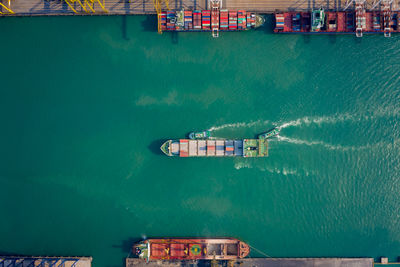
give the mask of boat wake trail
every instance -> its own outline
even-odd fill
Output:
[[[349,146],[335,145],[323,142],[324,141],[310,141],[293,138],[291,138],[283,136],[278,136],[278,140],[290,143],[311,146],[321,146],[327,149],[332,150],[348,151],[351,150],[359,150],[368,148],[368,146]]]
[[[388,109],[376,109],[373,113],[365,114],[351,114],[349,113],[337,114],[329,116],[318,116],[314,117],[312,116],[308,116],[287,122],[278,127],[281,129],[289,127],[308,125],[314,124],[318,125],[327,124],[332,124],[339,123],[347,121],[354,122],[366,121],[371,120],[375,120],[379,118],[396,117],[400,116],[400,108],[390,108]]]
[[[316,125],[327,124],[334,124],[339,122],[350,121],[356,122],[361,120],[361,117],[358,117],[354,115],[348,114],[339,114],[341,115],[331,116],[307,117],[305,117],[295,120],[284,123],[280,126],[278,127],[281,129],[289,127],[305,125],[318,124]]]
[[[245,128],[252,127],[258,125],[266,124],[270,123],[269,121],[265,121],[257,120],[258,121],[248,122],[249,123],[243,122],[236,123],[224,124],[219,126],[215,126],[208,129],[210,131],[216,131],[227,128]]]
[[[256,169],[263,172],[268,172],[272,174],[277,174],[286,176],[291,175],[299,176],[304,175],[308,176],[314,172],[312,172],[304,170],[299,170],[295,168],[285,167],[280,166],[278,167],[260,165],[256,164],[253,162],[237,161],[236,163],[235,161],[234,167],[236,170],[245,169]]]

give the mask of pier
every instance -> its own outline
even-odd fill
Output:
[[[218,262],[208,261],[198,261],[194,262],[190,261],[151,261],[148,263],[140,259],[134,258],[126,258],[126,267],[157,267],[161,266],[170,267],[183,267],[190,266],[194,267],[201,266],[208,266],[247,267],[284,267],[288,266],[305,267],[314,267],[318,266],[331,267],[373,267],[374,263],[373,258],[247,258],[234,261],[222,261]]]
[[[40,16],[63,15],[132,15],[155,14],[161,9],[165,10],[167,9],[175,11],[183,9],[192,10],[197,10],[209,9],[210,5],[208,0],[0,0],[0,16]],[[325,10],[355,10],[357,0],[315,0],[311,1],[305,0],[222,0],[222,9],[236,10],[243,9],[251,12],[266,13],[264,14],[286,11],[307,11],[323,7]],[[389,3],[392,10],[398,10],[398,2],[391,0],[368,0],[362,1],[367,9],[380,9],[380,3],[385,1]]]
[[[0,256],[0,267],[91,267],[92,257],[34,257],[4,256]]]

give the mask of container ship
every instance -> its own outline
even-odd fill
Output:
[[[261,26],[265,21],[264,17],[251,12],[247,12],[243,10],[234,11],[230,10],[223,10],[219,9],[219,3],[215,4],[212,1],[210,10],[198,10],[162,11],[159,15],[159,31],[161,32],[165,31],[192,32],[201,31],[212,32],[213,37],[219,37],[219,31],[243,31]]]
[[[400,15],[400,11],[392,11],[386,0],[379,11],[367,11],[362,1],[356,3],[354,11],[326,11],[322,8],[308,12],[290,12],[276,13],[275,16],[276,23],[274,31],[277,33],[314,33],[319,34],[323,33],[332,34],[354,33],[358,37],[362,37],[364,33],[383,33],[385,37],[390,37],[392,33],[399,32],[400,30],[398,19]]]
[[[148,262],[152,260],[232,260],[247,257],[250,251],[249,245],[239,240],[232,238],[210,239],[197,239],[148,239],[138,243],[133,246],[133,253],[138,257]]]
[[[231,156],[242,157],[268,157],[268,139],[260,138],[258,139],[228,140],[223,139],[191,140],[187,139],[171,140],[166,141],[161,147],[162,152],[168,156],[191,157],[221,157],[225,156],[227,157]]]

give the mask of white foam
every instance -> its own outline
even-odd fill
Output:
[[[251,169],[253,167],[249,164],[251,163],[245,162],[236,162],[234,166],[234,168],[238,170],[243,168],[247,168]]]
[[[225,124],[218,126],[214,126],[210,128],[209,127],[209,131],[216,131],[227,128],[247,128],[252,127],[257,125],[261,125],[271,123],[268,121],[256,120],[258,121],[246,122],[242,122]]]
[[[398,117],[400,114],[400,108],[387,107],[389,108],[384,108],[376,109],[373,113],[368,115],[364,114],[353,114],[347,113],[337,114],[329,116],[308,116],[287,122],[283,123],[279,128],[283,129],[288,127],[308,125],[314,124],[318,125],[327,124],[332,124],[339,123],[347,121],[354,122],[373,120],[378,118],[391,117]]]
[[[360,146],[349,146],[335,145],[331,144],[321,141],[311,141],[293,138],[291,138],[283,136],[278,136],[278,140],[290,143],[311,146],[321,146],[327,149],[332,150],[339,150],[343,151],[356,150],[360,150],[370,148],[372,147],[370,145]]]
[[[345,113],[344,114],[340,114],[332,116],[320,116],[316,117],[308,116],[294,120],[284,123],[280,126],[278,127],[281,129],[294,126],[308,125],[315,124],[319,125],[326,124],[334,124],[339,122],[350,121],[354,121],[352,122],[358,121],[362,118],[361,117]]]

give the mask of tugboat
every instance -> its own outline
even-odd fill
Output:
[[[261,139],[266,139],[274,137],[278,135],[279,135],[280,129],[279,127],[275,127],[270,130],[264,133],[259,135],[258,138]]]
[[[189,139],[195,140],[198,139],[207,139],[211,137],[211,131],[207,130],[199,132],[193,132],[189,133]]]
[[[234,238],[219,238],[203,239],[199,238],[193,239],[177,238],[179,239],[148,239],[138,243],[133,246],[133,253],[139,258],[148,262],[152,260],[234,260],[246,257],[250,252],[250,247],[246,243]]]

